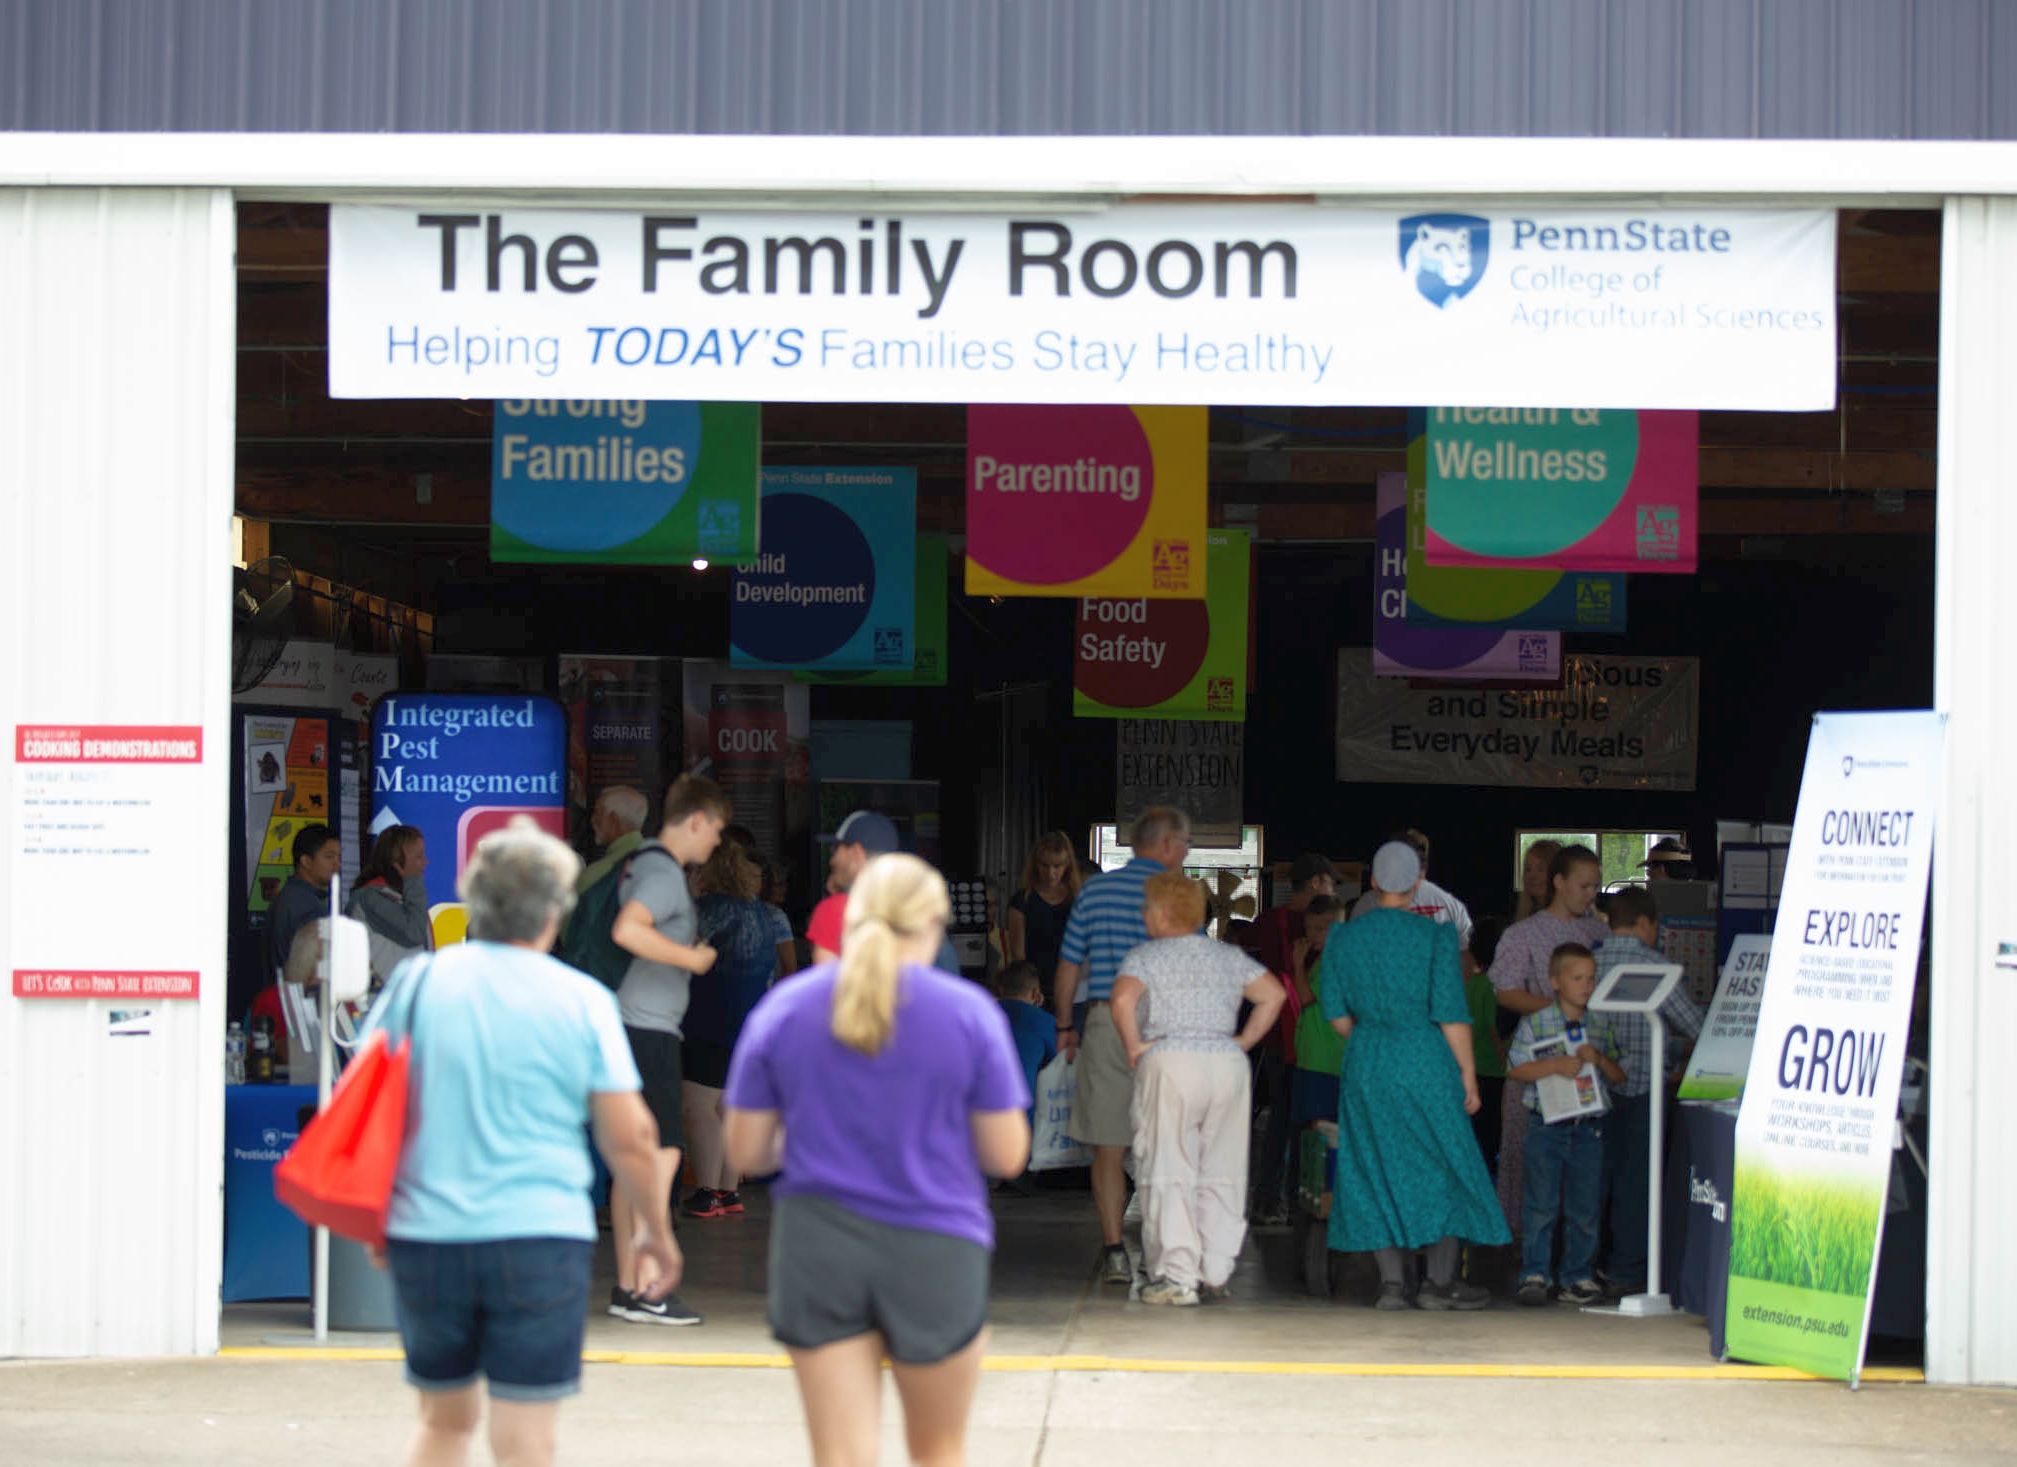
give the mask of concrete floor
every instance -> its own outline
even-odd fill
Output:
[[[1230,1303],[1187,1311],[1154,1310],[1090,1283],[1093,1234],[1082,1194],[1003,1199],[993,1358],[976,1407],[970,1457],[975,1464],[1223,1463],[1229,1451],[1272,1464],[1405,1461],[1411,1467],[1565,1461],[1586,1455],[1629,1464],[1769,1463],[1845,1467],[1877,1462],[2008,1463],[2017,1459],[2017,1393],[1871,1384],[1855,1395],[1834,1384],[1693,1379],[1519,1379],[1421,1374],[1451,1368],[1698,1370],[1711,1365],[1701,1323],[1683,1318],[1642,1322],[1501,1304],[1481,1314],[1380,1314],[1366,1307],[1374,1281],[1354,1263],[1334,1300],[1308,1299],[1294,1285],[1291,1234],[1264,1231],[1251,1242]],[[0,1365],[0,1461],[34,1467],[267,1460],[305,1466],[398,1461],[413,1407],[396,1363],[301,1356],[276,1359]],[[584,1393],[563,1415],[564,1461],[647,1461],[712,1451],[749,1464],[807,1461],[794,1382],[782,1368],[591,1363]],[[762,1321],[764,1223],[755,1218],[682,1224],[692,1282],[682,1293],[710,1316],[704,1328],[679,1330],[592,1318],[587,1348],[641,1359],[653,1355],[777,1357]],[[227,1310],[224,1345],[244,1348],[305,1327],[301,1306],[267,1305]],[[1398,1377],[1295,1374],[1311,1365],[1400,1369]],[[886,1411],[886,1462],[904,1460],[892,1399]],[[333,1345],[396,1346],[393,1336],[338,1336]]]

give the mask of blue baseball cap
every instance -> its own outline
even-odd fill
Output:
[[[888,817],[870,810],[856,810],[844,818],[831,837],[821,837],[822,843],[835,845],[844,844],[859,844],[870,856],[897,852],[901,848],[897,828]]]

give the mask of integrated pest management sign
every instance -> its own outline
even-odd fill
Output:
[[[1709,208],[1559,209],[1335,208],[1293,204],[1119,205],[1095,214],[485,210],[459,204],[430,207],[336,204],[330,214],[330,328],[332,396],[1015,403],[1326,404],[1819,410],[1835,403],[1835,221],[1830,210]]]
[[[1892,1161],[1895,1120],[1918,967],[1944,740],[1944,716],[1930,712],[1822,714],[1814,721],[1738,1126],[1731,1234],[1727,1343],[1730,1355],[1852,1381],[1860,1375]]]

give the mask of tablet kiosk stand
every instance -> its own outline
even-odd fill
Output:
[[[1622,1316],[1644,1318],[1666,1316],[1676,1312],[1662,1285],[1662,1167],[1664,1130],[1666,1025],[1659,1010],[1681,981],[1684,969],[1676,964],[1624,964],[1605,975],[1591,999],[1590,1008],[1598,1012],[1635,1013],[1645,1018],[1651,1026],[1651,1070],[1648,1179],[1648,1271],[1646,1291],[1619,1299],[1614,1312]],[[1612,1312],[1594,1309],[1585,1312]]]

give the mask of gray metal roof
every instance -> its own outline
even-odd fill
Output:
[[[2017,138],[2017,95],[1993,82],[2017,72],[2017,5],[2008,0],[0,0],[0,130],[1029,135],[1034,134],[1450,135],[1972,139]]]

